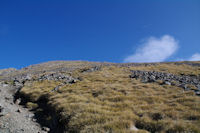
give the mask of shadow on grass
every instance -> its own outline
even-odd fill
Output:
[[[41,127],[46,127],[50,128],[50,129],[49,133],[64,133],[65,127],[64,129],[64,125],[59,121],[60,116],[58,116],[58,112],[57,114],[49,104],[48,106],[48,102],[47,95],[43,95],[37,100],[36,105],[37,103],[38,107],[30,110],[31,111],[34,113],[34,118],[32,118],[37,120],[35,121],[41,125]],[[19,93],[21,92],[19,91],[18,90],[14,96],[14,101],[15,103],[18,99],[22,99],[21,100],[19,104],[25,107],[28,102],[30,102],[30,98],[27,96],[25,96]]]

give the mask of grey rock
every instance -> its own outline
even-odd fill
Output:
[[[46,127],[42,127],[42,131],[43,130],[47,132],[51,131],[50,130],[50,128]]]
[[[8,97],[5,97],[5,100],[10,100],[12,98]]]
[[[18,105],[21,103],[21,98],[20,98],[16,100],[15,103],[15,104],[19,104]]]
[[[9,129],[7,128],[0,128],[0,133],[11,133]]]
[[[164,81],[164,84],[169,85],[171,85],[171,82],[167,81]]]
[[[194,78],[193,81],[194,84],[197,84],[198,82],[198,80]]]
[[[165,84],[170,85],[174,85],[182,88],[187,91],[192,89],[187,86],[189,85],[193,85],[197,87],[198,88],[196,89],[200,91],[200,84],[197,83],[200,83],[200,78],[194,75],[190,76],[180,75],[176,75],[168,73],[152,71],[146,71],[132,70],[131,73],[130,78],[134,78],[136,79],[140,78],[142,83],[154,82],[158,80],[164,81],[162,82]]]
[[[4,108],[1,106],[0,107],[0,112],[2,112]]]
[[[200,91],[196,91],[195,94],[199,96],[200,96]]]
[[[35,122],[38,120],[33,118],[32,121]]]
[[[189,88],[187,84],[183,84],[179,86],[181,87],[186,91],[188,91],[192,89],[190,88]]]
[[[47,74],[43,75],[38,78],[39,81],[46,80],[51,80],[60,81],[64,81],[66,83],[72,84],[77,82],[79,80],[77,79],[72,77],[72,76],[60,73],[53,73],[51,74]]]
[[[23,86],[23,82],[22,84],[19,80],[15,79],[14,82],[14,86],[18,87],[22,87]]]
[[[5,109],[3,108],[5,107],[0,106],[0,117],[4,116],[6,113]]]
[[[150,75],[149,80],[149,82],[155,82],[156,81],[156,77],[154,75]]]
[[[187,90],[187,85],[183,83],[182,83],[177,87],[180,87],[184,89],[185,90]]]
[[[21,110],[19,109],[15,112],[21,113]]]
[[[52,91],[52,92],[57,91],[58,91],[59,87],[58,85],[57,87],[55,87]]]
[[[102,68],[99,66],[95,66],[93,67],[84,69],[80,72],[91,72],[98,71]]]
[[[149,81],[150,80],[146,77],[142,77],[142,78],[141,82],[144,83],[148,83]]]
[[[33,118],[34,116],[34,114],[29,114],[25,116],[28,118]]]
[[[200,85],[198,83],[197,88],[200,92]]]
[[[4,108],[0,106],[0,117],[4,116],[3,110]]]
[[[10,85],[6,84],[3,84],[3,87],[8,87]]]

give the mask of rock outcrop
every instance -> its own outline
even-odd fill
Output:
[[[37,78],[36,80],[42,81],[43,80],[50,80],[59,81],[63,81],[65,83],[74,83],[78,81],[78,79],[72,77],[72,76],[60,73],[54,73],[50,74],[45,74]]]
[[[155,82],[159,80],[161,80],[163,84],[172,85],[174,85],[182,88],[187,91],[188,90],[192,90],[197,94],[195,95],[200,95],[200,81],[199,77],[193,76],[188,76],[176,75],[168,73],[152,71],[146,71],[132,70],[131,73],[130,78],[141,79],[142,82],[145,83],[151,82]],[[195,87],[190,87],[193,86]]]
[[[20,88],[23,87],[24,83],[27,81],[39,81],[48,80],[61,81],[65,84],[70,83],[68,84],[76,83],[79,79],[73,77],[69,75],[60,73],[53,73],[49,74],[45,74],[37,76],[34,76],[34,77],[30,74],[24,75],[20,75],[15,77],[10,80],[13,81],[13,85]]]

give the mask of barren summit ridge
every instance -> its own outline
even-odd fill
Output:
[[[200,132],[200,70],[200,62],[145,63],[126,63],[126,64],[74,61],[55,61],[34,65],[18,70],[11,69],[0,71],[1,88],[0,113],[0,132],[32,133],[39,132],[61,133],[67,132],[71,133],[78,132],[84,133],[85,132],[107,132],[111,133],[132,132],[165,132],[169,133],[192,132],[196,133]]]

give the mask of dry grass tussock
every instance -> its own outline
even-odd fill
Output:
[[[156,66],[138,67],[117,67],[111,66],[107,67],[103,67],[100,71],[81,73],[80,70],[76,70],[71,74],[75,77],[79,77],[82,80],[74,84],[67,84],[63,86],[56,92],[50,91],[62,83],[57,81],[37,81],[26,83],[25,87],[21,89],[22,94],[28,97],[29,101],[27,105],[31,108],[31,106],[37,107],[36,104],[39,98],[45,95],[48,100],[48,104],[57,112],[61,115],[60,121],[64,124],[68,132],[80,132],[84,133],[95,132],[105,133],[103,132],[121,133],[142,132],[140,133],[151,132],[166,132],[170,133],[189,132],[200,133],[200,97],[196,96],[193,91],[183,91],[183,89],[174,86],[162,85],[162,86],[157,83],[142,83],[138,80],[129,78],[130,73],[130,69],[145,70],[153,70],[169,72],[179,74],[184,72],[186,74],[199,74],[199,69],[182,66],[178,68],[174,66],[161,65]]]

